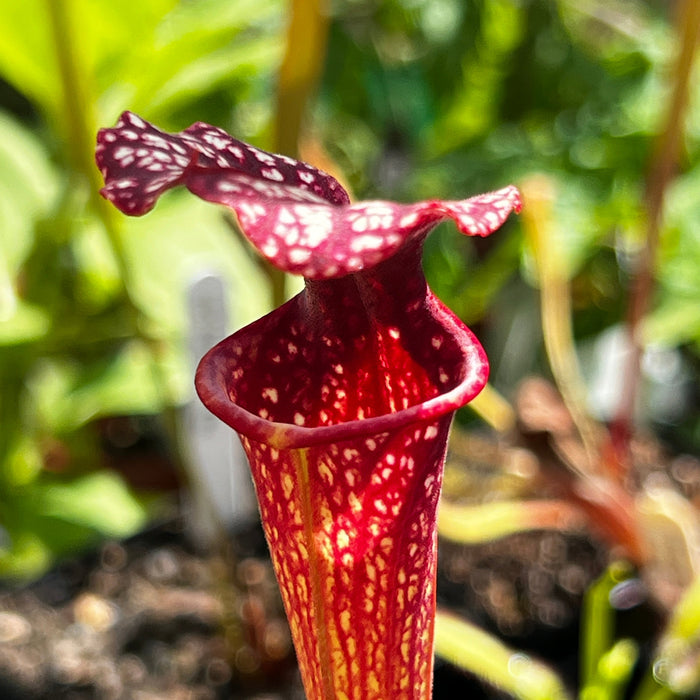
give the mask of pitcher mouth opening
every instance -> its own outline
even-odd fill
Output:
[[[488,380],[488,364],[483,348],[473,334],[456,318],[451,315],[443,320],[447,331],[458,337],[463,357],[462,361],[461,380],[449,390],[410,406],[396,411],[361,419],[355,419],[312,427],[267,419],[248,410],[232,399],[229,390],[231,366],[236,357],[230,350],[237,334],[233,334],[216,345],[201,359],[196,372],[195,385],[198,394],[207,409],[241,435],[251,440],[267,444],[278,449],[298,449],[347,440],[363,436],[369,437],[396,430],[412,424],[434,420],[465,405],[480,393]]]

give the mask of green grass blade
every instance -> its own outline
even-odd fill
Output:
[[[613,644],[614,628],[614,611],[609,601],[610,592],[615,586],[626,578],[628,574],[628,566],[619,562],[611,565],[587,591],[583,601],[582,612],[581,647],[580,656],[581,670],[581,687],[585,689],[590,685],[595,685],[599,678],[599,668],[602,658],[611,648]]]
[[[509,648],[498,639],[470,623],[451,614],[438,610],[436,617],[435,646],[435,654],[462,669],[478,676],[494,686],[521,700],[563,700],[570,698],[558,676],[546,666],[530,658],[526,654]]]

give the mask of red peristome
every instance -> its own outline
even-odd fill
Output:
[[[368,271],[338,280],[308,281],[305,291],[276,310],[216,346],[205,356],[198,369],[196,384],[203,402],[231,427],[250,438],[279,448],[304,447],[381,432],[446,414],[470,401],[487,382],[488,364],[482,348],[466,326],[430,292],[420,268],[420,247],[415,245]]]

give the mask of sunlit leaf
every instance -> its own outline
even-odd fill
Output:
[[[31,245],[35,221],[49,211],[55,200],[58,188],[58,179],[47,148],[37,135],[6,112],[0,111],[0,255],[9,273],[13,273]]]
[[[564,700],[570,697],[566,691],[562,682],[551,669],[523,653],[508,647],[496,637],[491,635],[469,622],[439,609],[436,617],[435,648],[436,655],[445,659],[462,669],[478,676],[497,688],[520,700]]]
[[[580,513],[568,503],[561,501],[503,501],[474,505],[459,505],[442,501],[438,515],[438,531],[441,537],[464,544],[476,544],[491,541],[523,531],[553,529],[559,531],[578,527],[581,523]]]
[[[43,309],[14,299],[4,299],[4,304],[0,304],[0,346],[8,346],[35,341],[44,336],[50,327],[50,319]],[[2,313],[7,311],[7,317]]]
[[[115,537],[124,537],[136,531],[145,524],[147,515],[146,509],[132,494],[121,479],[115,474],[105,471],[99,471],[65,483],[45,483],[41,491],[37,496],[41,502],[41,512],[43,517],[66,521],[89,528],[106,536]]]
[[[46,8],[46,3],[41,0],[28,0],[24,2],[5,2],[0,5],[0,75],[8,82],[51,115],[57,114],[60,100],[60,84],[57,66],[54,60],[50,28]]]

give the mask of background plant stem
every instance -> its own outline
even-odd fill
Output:
[[[273,144],[272,150],[295,158],[299,157],[299,144],[308,100],[314,93],[323,68],[325,58],[329,20],[326,0],[291,0],[285,52],[279,72],[277,89]],[[275,307],[281,305],[286,299],[285,273],[265,262],[263,267],[272,291],[272,300]]]
[[[524,199],[523,216],[523,225],[535,259],[539,280],[543,338],[551,370],[558,388],[586,449],[587,465],[575,465],[591,474],[598,470],[598,456],[596,429],[586,411],[586,391],[578,363],[571,321],[571,305],[570,286],[567,278],[566,265],[550,232],[551,205],[555,195],[551,181],[545,175],[534,175],[523,182],[521,187]]]
[[[63,109],[62,124],[67,139],[66,156],[71,166],[74,177],[84,180],[89,189],[91,203],[97,211],[110,242],[125,290],[128,296],[128,269],[121,240],[112,207],[98,195],[101,184],[98,171],[94,161],[94,141],[96,130],[96,122],[93,111],[95,100],[91,99],[88,72],[77,54],[77,34],[72,10],[74,3],[70,0],[46,0],[55,49],[56,61],[62,86]]]
[[[99,173],[94,161],[96,121],[93,109],[96,102],[90,83],[90,74],[83,57],[78,52],[79,45],[74,0],[45,0],[54,42],[56,60],[62,85],[62,119],[67,141],[66,156],[70,163],[73,179],[88,187],[90,202],[97,212],[110,243],[120,276],[124,298],[135,336],[146,345],[154,360],[151,364],[154,383],[160,395],[165,426],[170,438],[171,457],[176,465],[182,469],[183,460],[178,447],[178,422],[174,407],[175,401],[170,379],[161,362],[162,342],[145,331],[144,317],[130,294],[130,272],[125,249],[115,217],[114,210],[98,193],[102,185]]]
[[[662,221],[665,193],[674,176],[681,152],[684,119],[688,103],[690,79],[700,32],[700,3],[696,0],[682,0],[678,3],[676,27],[681,40],[678,58],[674,69],[671,74],[674,79],[671,101],[665,126],[657,141],[647,180],[645,195],[646,217],[646,234],[633,271],[627,321],[627,336],[631,351],[624,372],[623,392],[615,421],[614,437],[618,459],[622,466],[629,463],[629,440],[633,430],[634,410],[638,392],[641,356],[643,352],[643,340],[641,336],[641,323],[649,308],[654,287],[655,265]]]

